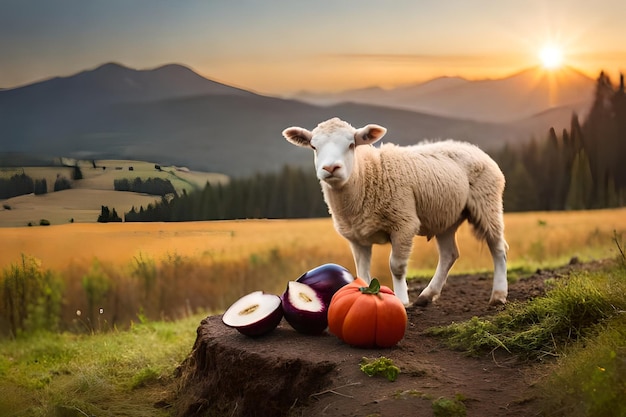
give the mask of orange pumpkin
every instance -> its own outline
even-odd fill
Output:
[[[408,319],[405,307],[389,287],[379,285],[378,279],[373,279],[369,287],[363,279],[357,277],[353,282],[344,286],[335,293],[331,300],[328,311],[328,321],[329,331],[348,344],[358,347],[391,347],[397,344],[404,336]]]

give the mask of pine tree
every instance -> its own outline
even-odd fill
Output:
[[[576,154],[572,168],[571,180],[566,203],[566,209],[576,210],[589,209],[593,195],[593,180],[588,158],[584,150],[581,150]]]
[[[537,199],[537,193],[533,179],[522,161],[517,161],[513,169],[506,179],[507,183],[504,194],[503,201],[504,208],[506,212],[527,211],[536,210],[538,204]]]
[[[540,154],[540,162],[537,167],[539,175],[535,179],[536,188],[538,193],[538,197],[539,209],[546,210],[555,210],[562,209],[564,201],[561,200],[561,189],[564,188],[563,184],[565,167],[563,151],[560,145],[554,128],[551,128],[546,141]]]

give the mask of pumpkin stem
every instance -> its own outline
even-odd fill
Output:
[[[366,294],[379,295],[380,288],[380,284],[377,278],[373,278],[368,287],[361,287],[358,289],[362,292],[360,293]]]

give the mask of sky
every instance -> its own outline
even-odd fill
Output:
[[[327,92],[375,86],[387,88],[418,83],[441,76],[459,76],[469,79],[500,78],[540,64],[539,53],[545,45],[552,44],[563,52],[563,64],[572,66],[595,79],[602,69],[616,81],[620,71],[626,72],[626,0],[335,0],[192,0],[0,0],[0,88],[10,88],[57,76],[67,76],[112,61],[135,69],[149,69],[171,63],[181,64],[212,80],[266,94],[287,95],[300,91]]]

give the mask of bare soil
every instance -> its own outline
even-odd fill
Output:
[[[539,398],[533,385],[544,370],[539,363],[522,361],[504,351],[489,352],[479,357],[471,357],[462,352],[450,350],[437,338],[424,335],[427,328],[468,320],[474,316],[484,317],[495,314],[500,309],[487,306],[491,288],[491,274],[450,276],[439,301],[426,307],[411,307],[407,308],[409,323],[404,339],[392,349],[360,349],[349,346],[327,332],[319,336],[308,336],[297,333],[284,320],[274,332],[260,338],[248,338],[223,324],[220,316],[207,317],[198,328],[198,336],[192,351],[178,370],[179,389],[176,397],[160,404],[174,407],[177,416],[433,416],[433,400],[461,398],[469,416],[532,416],[538,414]],[[591,265],[573,262],[564,268],[540,271],[521,278],[509,286],[509,300],[527,300],[544,294],[544,283],[547,278],[566,277],[572,269],[587,268]],[[383,356],[389,358],[402,370],[396,381],[391,382],[381,376],[369,377],[360,370],[359,364],[363,357],[377,358]],[[410,284],[410,297],[414,300],[426,283],[413,280]]]

